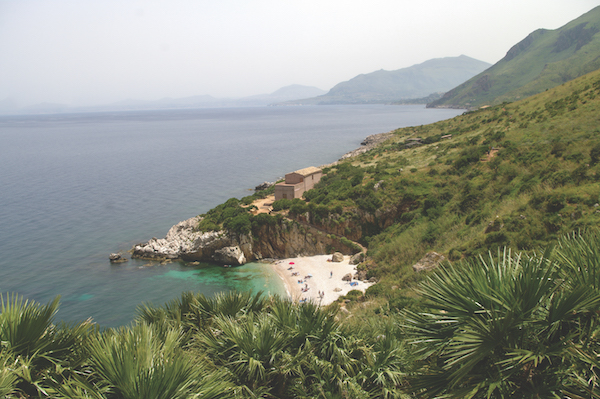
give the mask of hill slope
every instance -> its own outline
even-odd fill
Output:
[[[323,105],[332,104],[348,104],[387,103],[407,99],[421,98],[437,92],[444,92],[489,67],[490,64],[462,55],[458,57],[449,57],[430,60],[410,67],[392,71],[381,70],[367,74],[361,74],[348,81],[337,84],[326,94],[313,98],[287,102],[286,104],[300,104],[304,105],[313,104]]]
[[[448,92],[442,98],[431,103],[430,107],[470,108],[490,104],[496,104],[506,101],[513,101],[536,94],[600,68],[600,6],[596,8],[556,30],[539,29],[533,32],[509,50],[504,58],[490,68]]]

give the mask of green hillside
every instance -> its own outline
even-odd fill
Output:
[[[423,98],[433,93],[444,92],[467,80],[490,66],[490,64],[462,55],[458,57],[449,57],[430,60],[410,67],[392,71],[381,70],[366,74],[359,75],[348,81],[342,82],[333,87],[328,93],[317,97],[287,102],[283,104],[321,105],[342,104],[389,103],[409,99]]]
[[[600,219],[600,70],[519,102],[501,104],[430,125],[398,129],[391,140],[377,149],[331,168],[321,184],[305,196],[313,202],[330,207],[340,204],[344,206],[345,214],[332,216],[325,224],[333,226],[342,218],[354,219],[353,238],[369,246],[370,273],[393,285],[401,285],[404,280],[412,281],[415,277],[410,266],[431,250],[444,254],[452,261],[470,257],[504,245],[518,250],[533,251],[555,241],[562,235],[576,230],[598,227]]]
[[[435,107],[472,108],[485,105],[493,105],[508,101],[515,101],[541,92],[600,68],[600,6],[596,8],[556,30],[537,29],[509,50],[504,58],[490,68],[451,90],[440,99],[433,102],[427,106]]]

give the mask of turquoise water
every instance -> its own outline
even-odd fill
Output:
[[[77,321],[91,317],[102,326],[124,325],[131,321],[139,303],[162,304],[189,290],[210,295],[223,290],[260,290],[282,294],[283,286],[269,266],[254,264],[229,269],[205,264],[191,265],[179,262],[163,265],[137,260],[111,266],[107,256],[112,252],[126,252],[135,244],[155,237],[164,237],[173,224],[204,212],[232,197],[240,198],[252,193],[252,188],[264,181],[273,181],[290,171],[331,162],[358,146],[366,136],[404,126],[424,124],[456,116],[459,110],[429,110],[421,106],[368,106],[267,107],[0,117],[0,292],[17,292],[32,300],[46,302],[60,294],[62,299],[58,319]]]

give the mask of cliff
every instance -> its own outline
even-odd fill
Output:
[[[331,253],[337,251],[349,255],[357,252],[356,247],[348,243],[344,243],[335,235],[325,233],[311,226],[287,219],[281,219],[258,227],[248,234],[238,234],[225,231],[214,231],[202,232],[196,229],[203,217],[197,216],[174,225],[168,232],[165,238],[153,238],[147,242],[135,245],[132,250],[132,257],[136,258],[161,260],[168,259],[181,259],[187,261],[199,261],[231,265],[239,265],[264,258],[285,258],[301,256],[310,256]]]

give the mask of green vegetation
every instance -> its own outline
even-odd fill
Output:
[[[506,248],[495,256],[481,257],[442,266],[420,285],[421,305],[393,313],[389,306],[366,312],[363,305],[368,296],[354,290],[345,295],[350,316],[339,311],[338,303],[323,308],[311,303],[298,304],[279,298],[247,293],[222,293],[210,298],[190,292],[160,307],[145,305],[138,307],[138,315],[130,327],[100,330],[89,323],[56,326],[51,322],[59,304],[57,299],[44,306],[15,296],[2,297],[0,320],[0,392],[7,398],[238,398],[465,398],[559,397],[594,398],[600,396],[600,336],[600,234],[572,234],[560,240],[557,246],[537,254],[513,253]]]
[[[405,323],[409,337],[419,347],[421,371],[415,374],[411,387],[424,397],[489,397],[497,398],[520,397],[566,397],[589,398],[599,396],[598,379],[599,375],[597,351],[599,342],[596,335],[600,327],[597,311],[600,304],[599,278],[600,254],[598,249],[599,237],[595,236],[589,241],[575,234],[562,240],[555,251],[547,251],[536,256],[516,255],[505,249],[496,256],[483,257],[443,268],[427,279],[420,290],[423,299],[428,301],[428,312],[404,311]]]
[[[598,112],[600,89],[600,73],[596,72],[526,100],[467,113],[453,119],[425,126],[398,129],[391,140],[371,152],[331,167],[316,188],[306,193],[306,210],[312,205],[344,209],[339,217],[319,221],[319,228],[343,234],[369,248],[368,270],[387,287],[384,295],[388,301],[399,294],[391,292],[391,286],[398,286],[405,299],[415,297],[411,287],[422,277],[412,272],[411,266],[429,251],[434,250],[454,261],[486,253],[488,249],[505,246],[524,251],[531,251],[555,242],[561,236],[570,232],[595,226],[600,222],[600,184]],[[420,138],[415,146],[411,138]]]
[[[537,94],[600,68],[600,15],[600,7],[596,8],[557,30],[540,29],[533,32],[527,37],[509,50],[504,58],[490,68],[448,92],[442,98],[431,103],[430,106],[449,106],[465,108],[497,104],[506,101],[513,101]]]
[[[58,299],[45,306],[11,297],[0,315],[2,347],[0,369],[0,392],[7,398],[49,397],[54,398],[162,398],[280,398],[337,397],[341,398],[402,397],[395,390],[404,383],[408,352],[398,341],[398,328],[389,323],[382,327],[390,332],[383,338],[342,324],[337,319],[337,310],[321,308],[314,304],[294,304],[276,297],[271,298],[245,293],[226,293],[210,298],[186,292],[181,297],[161,307],[146,305],[138,309],[138,316],[132,326],[101,331],[91,328],[91,323],[57,329],[48,317],[56,311]],[[16,337],[11,333],[26,331],[25,327],[34,329],[32,333]]]

